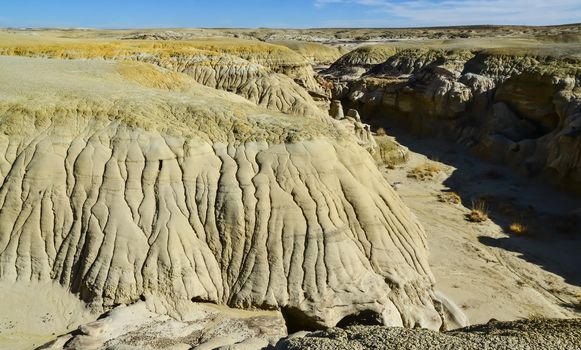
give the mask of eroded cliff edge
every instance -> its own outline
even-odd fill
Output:
[[[343,101],[344,105],[358,108],[363,116],[380,126],[384,123],[398,124],[422,136],[446,138],[470,147],[475,153],[489,160],[508,165],[525,175],[539,178],[566,189],[581,193],[581,82],[581,62],[575,56],[542,50],[503,48],[488,49],[454,48],[407,48],[379,45],[372,48],[364,47],[357,49],[341,58],[323,74],[335,82],[334,97]]]
[[[0,71],[2,103],[0,107],[2,156],[0,163],[0,279],[7,281],[57,281],[99,310],[153,296],[161,298],[167,311],[180,315],[175,305],[181,300],[207,301],[242,308],[281,309],[287,317],[298,319],[312,327],[333,326],[347,316],[369,311],[387,325],[419,326],[439,329],[444,315],[434,293],[423,230],[379,172],[370,155],[332,125],[310,118],[284,115],[262,109],[241,98],[185,80],[179,89],[155,88],[119,72],[119,63],[103,61],[72,61],[2,57]]]

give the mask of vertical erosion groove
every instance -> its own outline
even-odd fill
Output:
[[[311,329],[351,322],[360,314],[365,319],[396,325],[432,322],[432,328],[439,328],[440,320],[432,302],[432,282],[428,267],[423,231],[374,166],[371,157],[362,149],[352,144],[338,144],[326,139],[288,144],[247,143],[243,144],[212,144],[172,138],[112,123],[98,131],[58,139],[49,133],[20,148],[20,153],[11,163],[0,192],[0,279],[42,280],[55,279],[97,307],[108,307],[121,303],[130,303],[150,294],[181,300],[203,300],[237,307],[280,308],[292,329],[300,323]],[[57,143],[68,145],[67,149],[52,147]]]

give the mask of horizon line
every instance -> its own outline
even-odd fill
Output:
[[[472,28],[516,27],[541,28],[577,26],[581,26],[581,22],[575,22],[573,23],[538,25],[518,24],[477,24],[455,25],[425,26],[395,27],[261,27],[207,27],[203,26],[197,27],[167,27],[163,26],[157,27],[71,27],[32,26],[20,27],[9,26],[11,27],[0,27],[0,29],[9,30],[150,30],[154,29],[175,30],[216,29],[214,30],[227,29],[232,29],[255,30],[261,29],[282,30],[334,30],[339,29],[346,30],[356,30],[360,29],[377,30],[394,30],[427,29],[449,29]]]

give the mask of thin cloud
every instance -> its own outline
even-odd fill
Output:
[[[406,26],[429,25],[494,24],[527,24],[534,25],[581,22],[581,2],[577,0],[554,0],[550,1],[542,0],[401,0],[397,1],[391,0],[315,0],[315,6],[320,7],[332,6],[339,4],[352,4],[359,5],[373,11],[365,11],[366,15],[384,19],[385,25],[402,25]]]

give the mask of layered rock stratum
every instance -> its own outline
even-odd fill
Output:
[[[178,301],[205,301],[239,308],[280,309],[288,322],[311,328],[334,325],[347,316],[371,312],[383,324],[411,327],[419,326],[437,329],[442,325],[443,311],[434,294],[423,230],[378,171],[370,155],[341,130],[317,119],[286,115],[262,109],[235,95],[201,86],[189,77],[148,66],[155,74],[136,77],[130,70],[142,71],[143,63],[129,68],[124,62],[3,57],[0,72],[2,102],[0,106],[2,157],[0,164],[0,279],[7,281],[56,281],[98,310],[155,297],[171,315],[179,316]],[[159,86],[166,74],[181,84]]]
[[[380,46],[373,51],[365,49],[356,50],[344,56],[323,73],[336,80],[333,95],[346,105],[356,108],[369,120],[378,125],[389,123],[403,126],[421,136],[439,137],[456,141],[471,148],[475,153],[491,161],[508,165],[525,175],[539,178],[568,190],[581,192],[581,149],[579,129],[581,112],[581,62],[573,54],[556,51],[511,48],[478,50],[471,48],[412,48]],[[376,55],[370,54],[377,51],[391,52],[383,62],[374,64]],[[369,58],[362,57],[366,52],[370,52]]]

